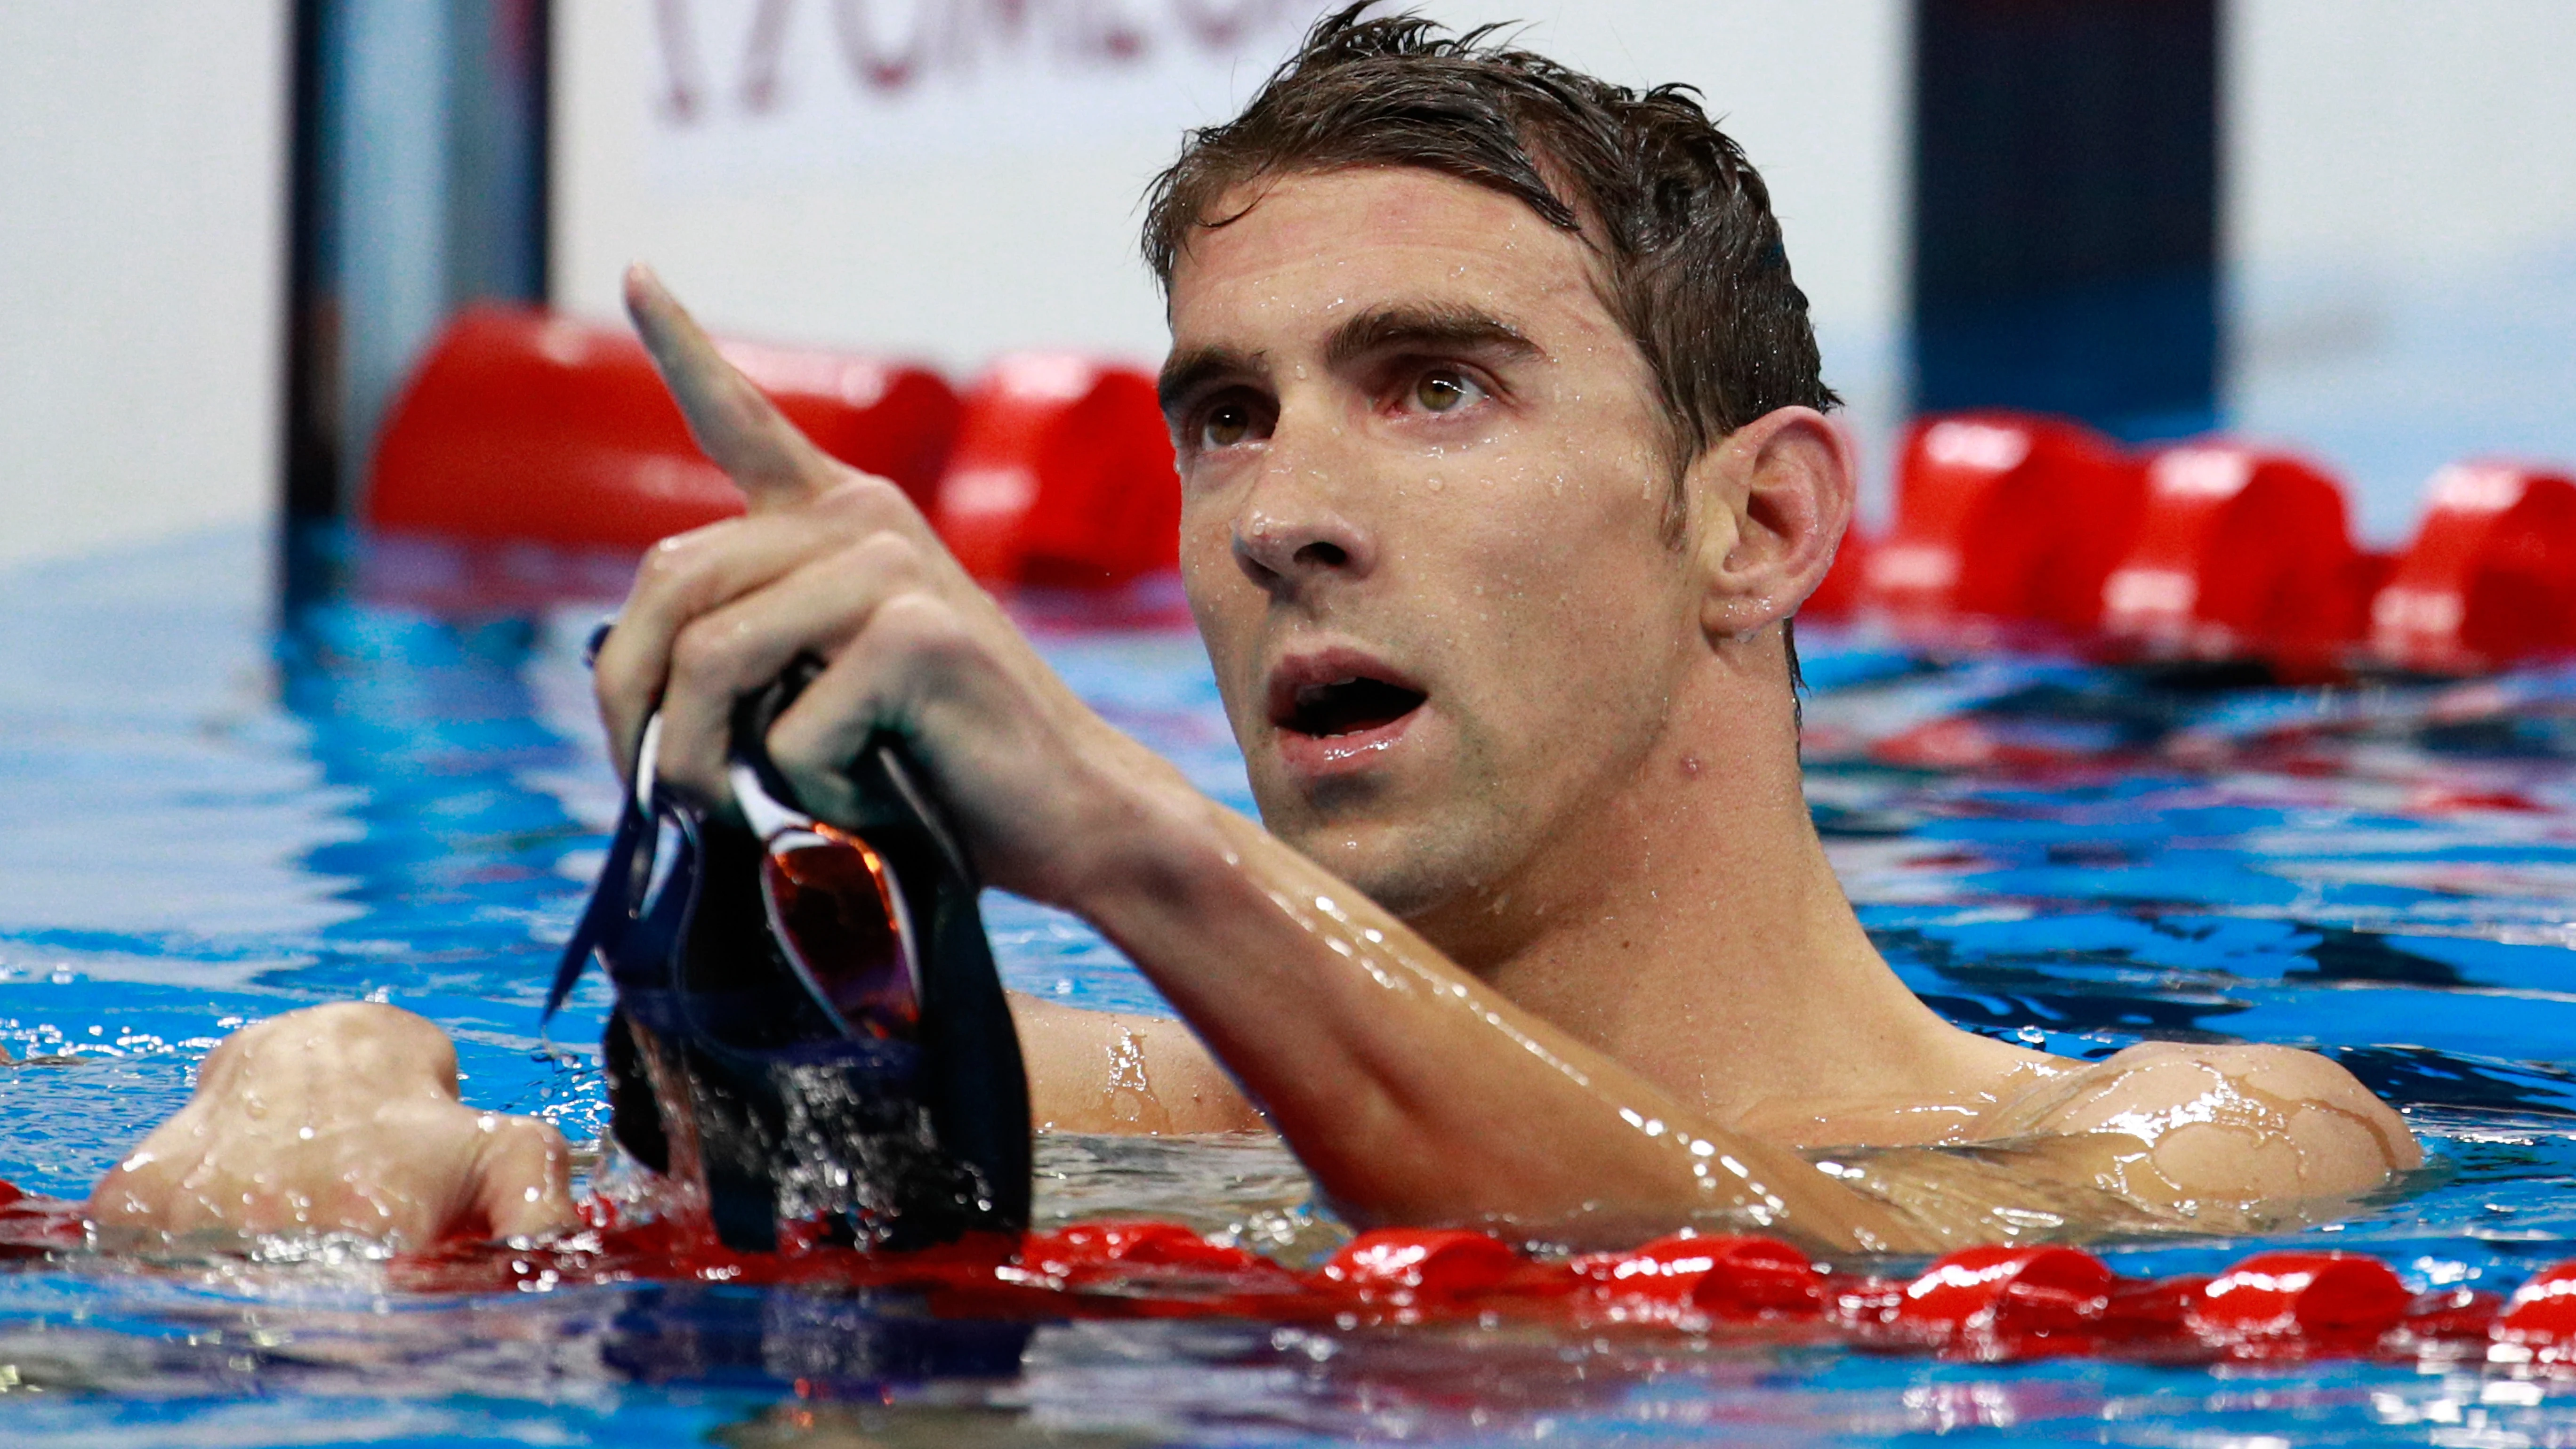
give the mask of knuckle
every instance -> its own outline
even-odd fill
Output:
[[[679,572],[689,566],[693,553],[691,533],[661,538],[648,548],[637,569],[637,588],[639,592],[666,585]]]
[[[815,730],[800,728],[773,736],[772,759],[793,787],[800,801],[810,809],[826,809],[838,771],[835,763],[826,756],[822,741]]]
[[[699,621],[683,628],[672,642],[669,670],[674,678],[698,685],[713,685],[728,678],[734,650],[730,631]]]
[[[922,548],[913,538],[891,531],[877,531],[844,552],[845,565],[852,571],[881,577],[910,578],[918,575],[925,560]]]
[[[627,652],[604,650],[592,666],[591,687],[594,698],[604,712],[612,717],[630,701],[651,691],[654,682],[645,677],[646,663]]]
[[[549,1164],[568,1155],[569,1147],[563,1134],[554,1123],[536,1117],[517,1116],[504,1119],[501,1131],[512,1149],[537,1157]]]
[[[827,512],[873,529],[900,526],[919,518],[909,496],[896,484],[881,476],[845,468],[840,479],[817,501]]]
[[[879,625],[889,644],[910,655],[929,660],[950,660],[979,653],[976,640],[952,605],[926,592],[909,590],[886,601],[879,610]]]
[[[382,1038],[411,1042],[438,1035],[437,1027],[420,1016],[391,1004],[363,1001],[338,1001],[300,1009],[261,1023],[269,1036],[295,1034],[323,1036],[342,1041]]]
[[[659,540],[648,549],[638,569],[638,592],[666,590],[701,573],[722,539],[735,530],[738,520],[726,519]]]

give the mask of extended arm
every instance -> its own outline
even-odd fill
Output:
[[[1541,1238],[1593,1241],[1633,1240],[1695,1220],[1774,1228],[1830,1248],[1919,1248],[1933,1245],[1905,1216],[1819,1172],[1794,1150],[1718,1128],[1639,1077],[1479,983],[1353,889],[1244,819],[1196,796],[1172,796],[1153,829],[1132,836],[1130,871],[1079,904],[1151,977],[1261,1104],[1338,1209],[1359,1222],[1471,1223]]]

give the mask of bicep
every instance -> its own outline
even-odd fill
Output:
[[[1174,1134],[1266,1130],[1267,1123],[1198,1038],[1178,1020],[1083,1010],[1012,992],[1010,1001],[1027,1071],[1033,1123],[1041,1130],[1135,1134]]]

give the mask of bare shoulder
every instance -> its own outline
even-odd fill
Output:
[[[1989,1122],[1994,1137],[2128,1139],[2119,1174],[2124,1195],[2147,1200],[2194,1201],[2223,1198],[2250,1206],[2364,1192],[2421,1163],[2421,1150],[2401,1118],[2341,1066],[2311,1051],[2272,1045],[2145,1043],[2106,1059],[2052,1074],[2001,1105]]]

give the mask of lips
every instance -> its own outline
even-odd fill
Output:
[[[1339,650],[1285,661],[1271,675],[1268,700],[1271,723],[1282,730],[1318,737],[1330,737],[1372,730],[1396,721],[1421,706],[1427,695],[1391,668],[1351,652]]]
[[[1309,770],[1356,764],[1359,757],[1392,745],[1428,698],[1426,692],[1395,668],[1355,650],[1334,649],[1288,658],[1271,673],[1267,701],[1269,718],[1290,761]]]
[[[1296,690],[1287,717],[1277,722],[1283,728],[1311,736],[1332,737],[1363,732],[1394,722],[1422,704],[1424,695],[1381,680],[1354,676],[1328,683],[1304,686]]]

